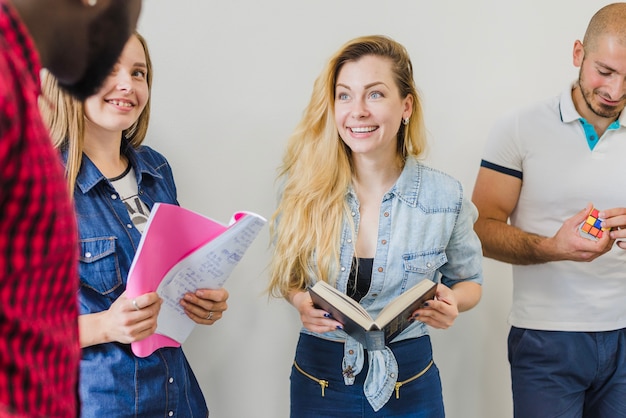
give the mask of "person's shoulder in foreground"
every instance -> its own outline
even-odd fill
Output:
[[[78,409],[76,386],[79,356],[77,317],[76,227],[60,163],[40,118],[37,103],[39,91],[39,69],[45,67],[62,79],[65,86],[76,95],[86,94],[95,88],[107,73],[137,22],[141,1],[101,0],[97,1],[55,0],[0,0],[0,183],[2,187],[0,196],[0,416],[76,416]]]

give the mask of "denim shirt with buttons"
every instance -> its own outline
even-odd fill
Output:
[[[143,359],[133,355],[129,345],[114,342],[87,347],[82,350],[80,377],[81,413],[83,417],[122,416],[153,416],[206,417],[208,413],[202,392],[181,348],[164,348]],[[108,310],[113,302],[125,291],[128,272],[142,234],[134,227],[127,209],[110,183],[87,156],[83,155],[82,165],[77,178],[74,199],[80,235],[80,280],[79,305],[81,315]],[[159,153],[146,146],[135,149],[123,141],[122,148],[132,167],[136,176],[139,198],[151,209],[156,201],[177,204],[176,189],[171,169],[166,159]],[[67,160],[67,152],[63,151],[62,158]]]
[[[375,318],[385,306],[403,292],[423,279],[430,279],[450,287],[459,282],[470,281],[482,284],[482,253],[481,244],[473,229],[477,214],[475,206],[464,196],[461,183],[446,174],[428,167],[413,158],[409,158],[397,182],[383,198],[379,213],[378,242],[374,258],[370,289],[359,303]],[[368,399],[375,410],[384,405],[392,391],[397,375],[395,358],[379,359],[379,364],[386,365],[369,371],[365,389]],[[363,347],[342,331],[320,334],[316,334],[303,328],[302,332],[332,340],[345,342],[343,369],[350,367],[355,373],[345,377],[345,384],[351,384],[363,365]],[[341,238],[340,263],[335,286],[345,293],[354,253],[354,239],[349,222],[345,221]],[[417,321],[393,340],[395,341],[419,337],[428,334],[426,325]],[[359,227],[359,201],[351,188],[345,195],[355,229]],[[368,381],[372,388],[368,396]]]

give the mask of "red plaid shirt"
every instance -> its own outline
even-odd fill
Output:
[[[51,417],[74,417],[77,413],[77,385],[80,354],[77,319],[78,312],[77,299],[78,284],[77,269],[78,250],[76,225],[59,157],[53,148],[37,107],[37,98],[40,92],[39,76],[40,62],[32,40],[13,8],[4,0],[0,0],[0,416]]]

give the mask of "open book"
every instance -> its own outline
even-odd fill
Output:
[[[344,327],[344,331],[354,338],[370,350],[380,350],[411,324],[410,318],[412,313],[422,306],[424,302],[435,297],[437,283],[430,280],[425,279],[408,289],[382,309],[376,319],[372,318],[360,304],[350,297],[323,281],[319,281],[308,290],[315,306],[330,313],[334,319],[342,323]]]
[[[145,339],[131,344],[133,353],[140,357],[146,357],[161,347],[178,347],[186,340],[196,324],[185,313],[180,301],[186,292],[193,292],[200,288],[216,289],[221,288],[250,245],[266,223],[266,219],[252,212],[239,212],[234,214],[230,223],[225,225],[192,211],[173,204],[156,203],[153,207],[129,271],[126,290],[128,298],[133,298],[145,293],[156,291],[163,300],[159,313],[156,333]]]

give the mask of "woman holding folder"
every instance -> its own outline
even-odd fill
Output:
[[[171,167],[161,154],[142,144],[148,127],[152,73],[152,67],[146,41],[137,33],[128,41],[115,67],[99,90],[82,102],[70,98],[49,74],[44,77],[41,110],[65,164],[68,184],[75,204],[80,235],[80,255],[79,328],[82,351],[80,378],[81,416],[86,417],[160,416],[207,417],[208,412],[204,396],[181,348],[161,348],[145,358],[135,357],[129,345],[155,333],[161,300],[154,291],[129,300],[125,294],[127,275],[151,208],[157,202],[178,204]],[[181,302],[186,314],[198,324],[213,325],[227,308],[228,291],[200,289],[194,293],[188,293]]]

